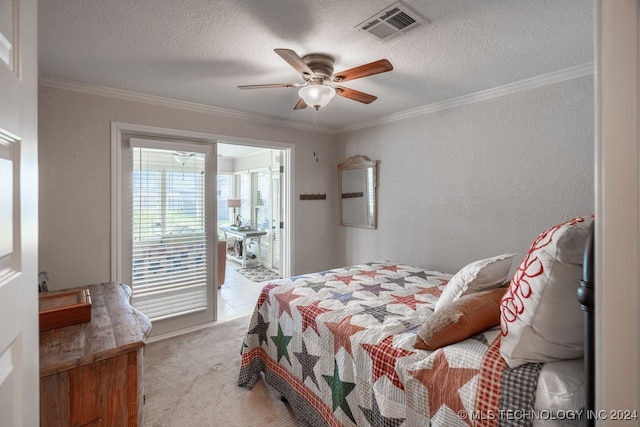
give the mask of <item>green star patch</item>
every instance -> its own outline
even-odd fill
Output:
[[[284,335],[280,324],[278,324],[278,336],[271,336],[272,340],[276,346],[277,350],[277,361],[279,362],[283,355],[285,357],[291,366],[291,360],[287,348],[293,336],[286,336]]]

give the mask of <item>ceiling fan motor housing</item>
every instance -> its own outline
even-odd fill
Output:
[[[309,76],[310,80],[317,76],[324,79],[328,79],[333,73],[333,69],[334,59],[330,56],[322,54],[310,54],[302,57],[302,59],[316,75],[316,76]]]

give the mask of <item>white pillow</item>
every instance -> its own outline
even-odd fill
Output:
[[[579,217],[553,227],[540,234],[517,270],[501,303],[501,325],[502,337],[500,351],[509,366],[513,368],[529,362],[543,362],[583,357],[584,316],[577,298],[577,290],[582,274],[582,264],[585,245],[593,215]]]
[[[538,379],[534,408],[539,411],[548,411],[550,412],[562,410],[567,411],[574,411],[584,407],[585,403],[586,390],[584,368],[584,359],[580,359],[562,360],[545,363],[542,367]]]
[[[506,282],[511,267],[512,259],[515,255],[514,253],[509,253],[486,259],[479,260],[469,264],[464,267],[453,276],[449,281],[437,302],[435,307],[434,312],[451,303],[464,295],[500,287]]]

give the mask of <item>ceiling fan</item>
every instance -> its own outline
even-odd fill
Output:
[[[300,74],[305,83],[285,83],[246,85],[238,86],[239,89],[253,89],[289,87],[300,88],[298,92],[300,98],[293,108],[297,110],[311,106],[317,110],[326,105],[336,94],[363,103],[368,104],[376,100],[376,96],[338,85],[330,85],[390,71],[394,68],[386,58],[336,73],[333,72],[334,59],[329,55],[314,53],[301,57],[291,49],[273,49]]]

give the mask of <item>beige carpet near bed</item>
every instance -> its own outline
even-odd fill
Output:
[[[243,317],[180,336],[148,344],[144,356],[144,383],[146,399],[143,426],[148,427],[198,427],[209,426],[268,427],[299,426],[289,406],[280,401],[277,393],[260,380],[251,391],[237,386],[237,380],[240,364],[240,352],[243,336],[249,323],[249,317]]]

